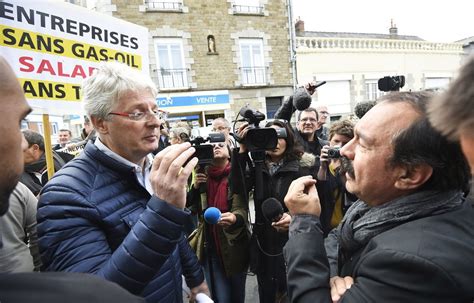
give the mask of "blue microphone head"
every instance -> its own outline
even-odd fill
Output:
[[[207,223],[212,224],[217,224],[221,217],[221,213],[219,209],[215,207],[210,207],[206,209],[204,213],[204,218]]]

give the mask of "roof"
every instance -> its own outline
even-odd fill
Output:
[[[315,37],[338,38],[354,38],[375,39],[394,39],[388,34],[363,33],[336,32],[326,32],[310,31],[301,32],[297,33],[297,37]],[[425,40],[417,36],[401,35],[397,35],[396,38],[398,40],[410,40],[423,41]]]
[[[459,43],[463,43],[463,45],[467,45],[471,43],[474,43],[474,36],[470,36],[472,37],[465,38],[454,42]]]

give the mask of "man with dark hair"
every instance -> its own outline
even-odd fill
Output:
[[[335,233],[339,247],[332,268],[328,265],[319,218],[321,209],[314,181],[309,177],[303,177],[293,182],[284,201],[293,217],[290,227],[290,238],[284,252],[288,267],[288,280],[289,292],[292,302],[447,302],[473,302],[472,274],[474,270],[474,211],[464,197],[470,178],[468,165],[458,144],[450,142],[429,125],[425,107],[432,95],[425,92],[397,92],[383,97],[356,125],[354,138],[341,149],[341,154],[348,159],[346,188],[360,199],[351,206]]]
[[[319,118],[318,111],[314,108],[310,107],[305,107],[307,108],[299,112],[295,130],[294,131],[296,140],[303,146],[304,151],[313,154],[316,158],[315,164],[311,170],[316,174],[319,167],[319,163],[318,159],[323,145],[327,144],[327,141],[319,139],[316,132],[318,128],[318,122]],[[300,87],[295,90],[294,94],[285,100],[282,105],[275,114],[275,119],[282,119],[286,120],[290,123],[291,118],[296,109],[294,104],[303,103],[307,103],[308,106],[310,105],[311,96],[315,91],[309,83],[304,87]]]
[[[53,303],[57,302],[80,303],[86,302],[91,303],[114,302],[132,303],[145,301],[130,294],[115,284],[93,276],[84,274],[60,273],[18,273],[12,274],[0,273],[0,299],[2,303],[45,302]],[[0,95],[2,105],[0,109],[3,118],[0,128],[1,137],[0,142],[0,165],[2,169],[0,176],[0,215],[4,215],[9,207],[9,197],[17,185],[23,166],[22,151],[26,150],[27,144],[20,130],[21,121],[32,111],[27,103],[18,81],[10,67],[4,58],[0,56]],[[2,249],[1,232],[0,230],[0,249]]]
[[[24,171],[19,180],[28,187],[32,191],[35,196],[38,196],[42,188],[48,181],[46,160],[45,151],[44,139],[42,135],[32,130],[22,130],[23,134],[28,144],[28,148],[23,151],[24,166]],[[54,171],[57,172],[66,163],[59,154],[54,151],[53,150]]]
[[[72,137],[72,132],[68,129],[60,129],[59,132],[59,143],[53,147],[53,150],[58,150],[66,147],[69,142],[71,141]]]

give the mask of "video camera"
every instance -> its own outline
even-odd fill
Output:
[[[237,141],[246,145],[249,151],[259,151],[272,150],[276,148],[278,142],[278,138],[283,136],[283,134],[279,134],[276,129],[269,127],[265,127],[263,128],[259,127],[259,123],[265,119],[265,115],[258,111],[254,110],[247,106],[245,106],[240,109],[239,114],[244,120],[248,122],[251,127],[248,131],[246,135],[243,139],[236,136]],[[285,132],[284,137],[286,137],[286,132]],[[286,131],[284,129],[281,130]]]
[[[225,142],[225,138],[224,134],[220,133],[209,133],[209,137],[205,138],[198,136],[191,140],[190,142],[195,149],[196,150],[194,154],[189,158],[198,157],[198,165],[202,167],[211,164],[214,157],[213,148],[213,144],[203,144],[206,142],[214,143]]]
[[[385,92],[392,91],[399,91],[405,84],[405,78],[402,74],[401,76],[386,76],[378,80],[378,89]]]

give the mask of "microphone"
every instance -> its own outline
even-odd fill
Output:
[[[293,98],[293,105],[297,110],[302,111],[310,107],[312,99],[311,95],[307,92],[305,88],[300,88],[295,91]]]
[[[207,223],[212,224],[217,224],[221,218],[221,213],[219,209],[215,207],[210,207],[206,209],[204,213],[204,219]]]
[[[273,198],[267,198],[262,204],[261,209],[262,207],[262,212],[267,221],[272,222],[276,222],[280,220],[284,212],[283,208],[281,204],[277,199]]]
[[[310,107],[312,101],[312,97],[311,96],[305,88],[300,88],[295,91],[293,98],[293,105],[297,110],[302,111]],[[319,87],[327,83],[325,82],[327,81],[322,81],[320,82],[310,86],[310,88],[313,92]]]

